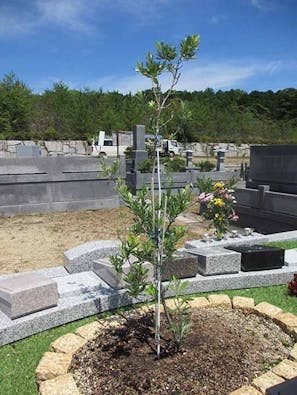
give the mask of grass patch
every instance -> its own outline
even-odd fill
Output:
[[[288,249],[292,249],[297,248],[297,240],[292,240],[294,241],[288,241],[280,242],[282,241],[276,242],[272,242],[265,244],[270,246],[282,248],[286,250]]]
[[[50,343],[59,337],[69,332],[74,332],[76,328],[95,320],[98,316],[93,316],[88,318],[70,323],[35,335],[28,338],[0,348],[0,395],[38,395],[37,388],[35,381],[35,370],[44,353],[49,350]],[[288,294],[287,285],[276,286],[236,290],[217,292],[226,294],[232,297],[236,295],[241,296],[251,297],[255,299],[256,304],[261,302],[266,301],[279,307],[286,311],[297,315],[297,298]],[[123,309],[107,313],[99,315],[102,318],[124,310]],[[196,294],[196,296],[206,296],[212,293],[204,293],[202,294]]]

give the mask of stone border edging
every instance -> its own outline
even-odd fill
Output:
[[[216,307],[250,310],[259,315],[272,320],[282,328],[285,332],[293,337],[295,342],[288,359],[283,360],[267,372],[255,378],[250,385],[246,385],[230,393],[229,395],[257,395],[264,394],[268,388],[297,376],[297,316],[291,313],[282,312],[283,310],[266,302],[262,302],[255,306],[254,298],[234,296],[232,302],[228,295],[222,294],[214,294],[207,297],[197,297],[189,301],[189,306],[193,309],[199,308]],[[73,395],[81,395],[77,387],[73,377],[69,371],[74,354],[90,340],[94,339],[100,330],[114,327],[122,325],[122,321],[112,317],[92,322],[76,329],[75,333],[70,333],[66,334],[52,342],[50,348],[51,351],[44,354],[37,367],[35,373],[40,395],[67,395],[70,393]],[[148,311],[149,307],[146,306],[138,308],[144,312]],[[168,307],[170,307],[171,300],[167,300]]]

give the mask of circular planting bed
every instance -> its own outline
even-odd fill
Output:
[[[116,393],[121,394],[197,394],[201,395],[254,394],[264,393],[267,388],[297,375],[297,345],[293,345],[296,339],[297,317],[267,303],[261,303],[255,307],[253,299],[238,297],[234,297],[232,305],[228,295],[212,295],[207,298],[197,298],[190,302],[192,308],[191,329],[184,344],[183,351],[177,354],[172,352],[169,339],[170,335],[163,325],[162,340],[162,359],[156,360],[154,346],[154,334],[153,311],[146,309],[140,309],[121,317],[96,321],[78,329],[75,334],[64,335],[51,344],[52,351],[45,354],[36,371],[40,394],[78,394],[91,395]]]

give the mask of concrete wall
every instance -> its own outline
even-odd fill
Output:
[[[258,188],[259,185],[269,185],[271,191],[297,194],[297,145],[271,145],[269,146],[252,146],[251,150],[250,171],[249,175],[250,179],[247,183],[247,187],[252,188]]]
[[[226,181],[230,179],[235,176],[239,178],[239,172],[237,171],[206,172],[202,172],[202,173],[198,170],[193,169],[189,169],[188,171],[181,173],[171,173],[167,175],[165,174],[162,175],[162,185],[165,189],[168,184],[173,190],[177,190],[185,187],[186,184],[194,184],[198,177],[202,178],[210,178],[214,181]],[[141,185],[146,185],[147,187],[151,187],[151,174],[145,174],[138,172],[134,173],[127,173],[126,178],[126,182],[133,194],[143,186]],[[155,178],[155,188],[157,191],[157,181]]]
[[[88,157],[36,157],[34,158],[14,158],[0,159],[0,215],[6,215],[43,212],[77,210],[118,207],[120,204],[119,196],[115,193],[112,182],[104,176],[98,158]],[[125,178],[125,166],[123,158],[121,161],[121,175]]]
[[[238,188],[235,192],[237,202],[236,207],[236,211],[240,217],[239,224],[243,226],[248,226],[254,228],[256,231],[267,234],[277,232],[289,231],[297,229],[297,195],[274,192],[260,188],[261,190],[245,188]]]
[[[20,146],[30,146],[39,145],[41,152],[41,156],[68,156],[72,155],[76,156],[87,155],[90,153],[90,148],[85,141],[36,141],[38,142],[30,141],[8,140],[0,140],[0,158],[16,157],[17,148]],[[246,144],[238,145],[230,143],[189,143],[184,146],[185,151],[188,149],[193,150],[193,156],[206,158],[211,157],[215,157],[215,150],[219,148],[227,150],[226,155],[228,157],[248,158],[250,154],[249,145]],[[119,143],[122,145],[133,146],[133,141],[132,132],[128,132],[124,134],[119,134]],[[116,134],[114,133],[112,137],[115,145],[116,145]]]

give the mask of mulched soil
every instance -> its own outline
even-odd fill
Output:
[[[186,394],[205,395],[225,395],[241,386],[249,383],[258,375],[262,374],[288,355],[293,343],[292,339],[287,335],[276,325],[270,321],[251,313],[228,309],[209,308],[193,311],[191,319],[191,329],[184,345],[183,351],[177,354],[173,354],[169,334],[163,324],[162,355],[161,360],[156,360],[154,348],[154,332],[153,313],[142,316],[129,315],[124,326],[118,329],[109,329],[102,333],[94,340],[89,342],[74,358],[72,365],[72,372],[81,392],[86,395],[109,394],[125,395],[144,394],[161,394],[182,395]]]

